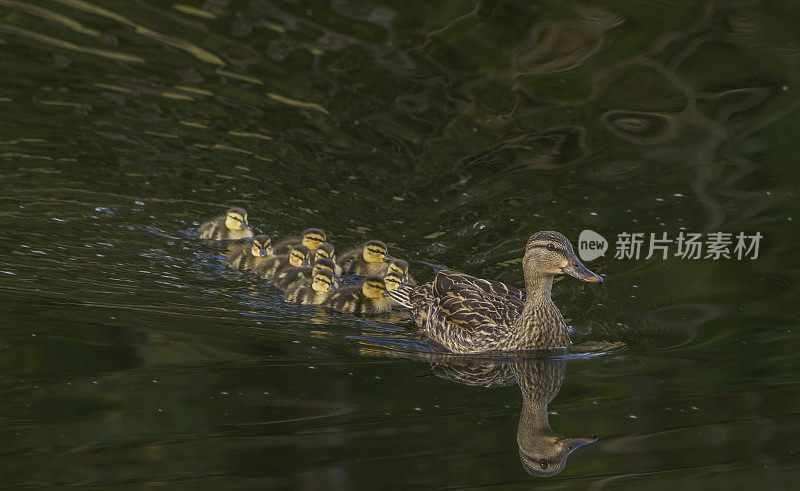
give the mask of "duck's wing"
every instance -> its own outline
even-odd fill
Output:
[[[429,317],[434,315],[434,310],[438,311],[435,315],[446,322],[454,324],[463,330],[473,333],[477,330],[478,326],[486,326],[490,325],[503,326],[510,326],[522,311],[523,303],[517,299],[509,297],[504,298],[478,290],[470,288],[460,288],[457,283],[445,296],[435,299]]]
[[[524,301],[525,294],[517,288],[510,286],[498,281],[483,279],[455,271],[449,270],[439,270],[434,280],[434,289],[437,296],[444,297],[449,291],[456,290],[466,290],[470,289],[480,291],[499,298],[506,298]]]

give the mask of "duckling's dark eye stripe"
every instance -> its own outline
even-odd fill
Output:
[[[385,251],[373,249],[372,248],[368,248],[368,252],[369,251],[376,254],[385,254]]]

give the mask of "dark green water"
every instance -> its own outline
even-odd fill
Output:
[[[458,487],[789,488],[800,478],[800,402],[797,241],[800,80],[800,9],[783,2],[524,2],[198,1],[0,0],[0,487],[102,486],[133,489],[164,484],[185,487],[343,489]],[[322,226],[340,251],[370,237],[386,241],[394,255],[412,260],[412,272],[423,281],[431,276],[415,259],[442,263],[470,273],[521,285],[520,259],[526,238],[537,230],[557,229],[574,241],[583,229],[598,231],[612,242],[605,256],[586,264],[608,280],[601,286],[557,280],[553,294],[584,352],[549,360],[454,360],[433,355],[403,311],[363,319],[285,304],[277,292],[223,266],[224,248],[197,240],[196,224],[234,204],[247,207],[253,227],[276,236]],[[615,239],[623,231],[676,235],[681,231],[763,234],[758,259],[680,259],[673,244],[668,258],[615,259]],[[599,438],[571,453],[562,471],[546,479],[528,474],[519,455],[545,455],[550,472],[565,462],[552,452],[555,436]]]

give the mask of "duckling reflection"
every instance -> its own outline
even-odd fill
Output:
[[[583,445],[596,441],[597,437],[566,438],[557,435],[550,427],[548,411],[548,406],[558,393],[564,380],[567,360],[550,358],[525,359],[517,361],[494,361],[485,359],[440,357],[431,361],[433,372],[439,377],[471,386],[494,387],[519,384],[522,395],[522,410],[520,415],[517,433],[517,442],[522,465],[529,474],[540,477],[550,477],[558,474],[564,469],[567,459],[572,452]]]

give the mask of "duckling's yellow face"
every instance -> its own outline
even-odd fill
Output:
[[[405,279],[408,273],[408,263],[403,260],[395,260],[390,263],[388,267],[387,273],[397,273],[403,279]]]
[[[308,247],[309,250],[314,251],[319,248],[320,245],[325,242],[326,238],[325,234],[323,232],[316,230],[308,231],[304,234],[301,242],[304,246]]]
[[[383,279],[368,279],[363,282],[362,287],[362,291],[365,296],[370,299],[379,299],[386,295],[386,287],[385,283]]]
[[[244,230],[249,228],[247,221],[247,216],[246,212],[240,211],[229,210],[227,214],[225,224],[227,229],[234,230]]]
[[[551,275],[566,274],[582,281],[602,283],[603,279],[586,268],[577,257],[569,240],[559,232],[545,231],[534,234],[528,241],[523,261],[523,266],[526,276],[530,274],[541,275]]]
[[[289,264],[295,267],[299,267],[303,265],[307,258],[308,252],[306,248],[295,248],[290,251],[289,257]]]
[[[318,247],[315,251],[315,261],[322,259],[326,259],[333,260],[335,259],[334,248],[332,244],[328,243],[324,243]]]
[[[363,251],[363,257],[366,262],[371,263],[376,263],[384,261],[387,254],[386,246],[379,242],[375,241],[373,242],[369,242],[364,246]]]
[[[329,272],[325,271],[321,271],[314,275],[312,285],[312,289],[317,292],[330,292],[332,288],[333,280],[333,275]]]
[[[255,237],[253,241],[251,250],[251,254],[256,257],[269,257],[272,253],[272,249],[271,240],[268,238],[264,239],[259,237]]]
[[[384,278],[385,287],[387,291],[393,291],[399,288],[402,284],[404,280],[404,276],[396,271],[389,271]]]

